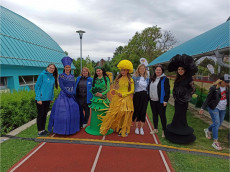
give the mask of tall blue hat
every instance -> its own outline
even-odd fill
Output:
[[[63,57],[61,61],[62,62],[64,67],[67,65],[71,66],[71,64],[73,60],[73,59],[67,56],[68,57]]]

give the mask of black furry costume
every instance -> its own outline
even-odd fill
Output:
[[[168,67],[168,72],[177,71],[179,67],[183,67],[185,69],[186,73],[186,77],[177,82],[175,82],[173,90],[173,96],[175,100],[175,113],[171,124],[167,125],[167,127],[165,133],[165,137],[170,141],[179,144],[185,144],[189,143],[194,142],[196,138],[194,134],[192,133],[194,132],[193,128],[189,127],[187,123],[186,114],[188,106],[188,103],[191,99],[193,93],[194,93],[195,89],[193,85],[192,75],[194,75],[197,71],[198,70],[196,66],[192,57],[184,54],[181,56],[182,55],[177,55],[172,58]]]

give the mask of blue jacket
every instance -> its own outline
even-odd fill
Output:
[[[134,76],[132,77],[134,81],[135,91],[136,93],[136,91],[139,86],[140,76],[136,77]],[[149,80],[148,76],[145,80],[147,81],[147,87],[149,84]],[[146,89],[148,94],[148,87]]]
[[[40,101],[52,101],[54,97],[54,89],[55,79],[52,73],[47,72],[49,71],[43,70],[41,74],[39,76],[36,83],[35,88],[35,93],[36,95],[35,100]]]
[[[91,100],[93,96],[91,92],[90,91],[91,87],[92,89],[92,85],[93,79],[90,77],[88,77],[87,80],[87,104],[90,104],[91,103],[90,99]],[[74,88],[74,94],[76,97],[77,94],[76,89],[77,91],[78,84],[82,76],[81,76],[77,77],[77,78]]]

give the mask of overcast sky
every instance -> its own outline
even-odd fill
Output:
[[[83,36],[83,49],[82,54],[84,58],[89,55],[91,59],[96,61],[102,58],[106,60],[110,57],[112,57],[114,52],[117,47],[127,45],[128,42],[137,31],[140,32],[146,28],[157,25],[164,30],[171,31],[177,40],[179,45],[190,39],[203,33],[225,22],[230,14],[230,0],[153,0],[1,0],[1,5],[28,19],[47,33],[60,45],[63,50],[68,52],[70,57],[75,58],[80,57],[80,40],[76,30],[83,30],[86,32]]]

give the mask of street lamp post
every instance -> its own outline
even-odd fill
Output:
[[[79,33],[80,39],[80,59],[81,57],[80,66],[80,70],[81,68],[80,73],[82,70],[82,41],[83,33],[85,33],[85,31],[79,30],[75,32],[78,33]]]

